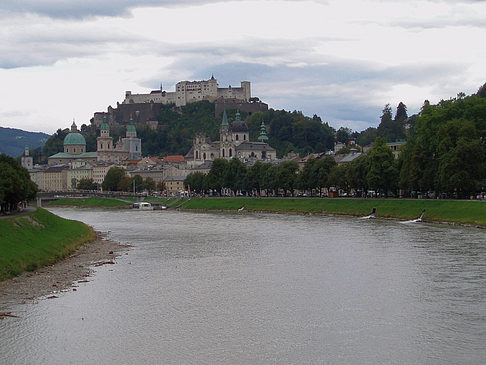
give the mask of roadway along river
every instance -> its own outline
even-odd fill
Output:
[[[484,364],[486,359],[486,235],[484,230],[424,224],[404,224],[394,221],[333,217],[257,214],[208,214],[161,211],[58,209],[51,210],[61,216],[85,222],[100,231],[110,231],[109,238],[134,245],[128,254],[117,259],[117,264],[99,267],[90,282],[81,285],[76,292],[65,292],[57,299],[44,299],[15,309],[22,314],[20,319],[0,320],[0,363],[12,364]]]

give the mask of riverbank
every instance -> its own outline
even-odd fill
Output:
[[[45,266],[50,265],[68,256],[80,246],[85,243],[94,241],[96,237],[95,232],[89,227],[82,223],[61,218],[41,208],[39,208],[27,214],[15,216],[0,220],[0,281],[16,276],[26,271],[33,271]]]
[[[424,208],[426,210],[424,222],[443,222],[482,227],[486,227],[486,203],[478,201],[452,200],[427,200],[405,199],[390,199],[318,198],[193,198],[184,203],[182,209],[187,210],[226,211],[237,211],[243,207],[242,211],[254,211],[280,213],[325,214],[365,216],[371,212],[372,208],[376,208],[376,218],[391,218],[401,220],[405,220],[417,218]]]
[[[74,253],[52,265],[46,266],[33,271],[25,272],[18,276],[0,282],[0,320],[4,317],[20,317],[21,313],[8,311],[15,305],[30,303],[34,303],[39,298],[46,297],[52,299],[56,299],[60,292],[67,291],[77,291],[78,284],[88,282],[96,266],[115,264],[115,259],[129,249],[129,246],[105,239],[102,234],[97,233],[95,241],[81,245]]]

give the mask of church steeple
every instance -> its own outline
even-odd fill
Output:
[[[261,142],[265,142],[269,139],[268,138],[266,135],[266,130],[264,122],[262,120],[260,128],[260,134],[258,138],[256,139]]]
[[[224,127],[222,126],[227,126],[229,125],[228,122],[227,116],[226,109],[224,109],[222,120],[221,126]]]

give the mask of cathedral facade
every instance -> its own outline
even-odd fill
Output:
[[[235,157],[243,161],[248,161],[252,160],[261,161],[268,161],[276,159],[276,150],[266,143],[267,138],[264,133],[264,124],[262,123],[263,128],[259,138],[259,142],[251,142],[249,136],[249,132],[247,124],[240,119],[240,114],[236,113],[236,119],[229,125],[226,112],[224,110],[220,131],[220,136],[219,141],[212,141],[204,135],[200,134],[194,138],[192,155],[195,167],[207,161],[212,161],[217,158],[231,159]]]

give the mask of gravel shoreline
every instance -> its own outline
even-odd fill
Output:
[[[84,244],[80,247],[68,257],[52,265],[44,267],[32,272],[26,272],[16,277],[9,279],[0,282],[0,320],[6,317],[18,317],[13,313],[8,311],[15,305],[30,303],[34,303],[39,299],[43,297],[52,298],[56,298],[58,293],[68,291],[76,291],[77,283],[87,282],[94,272],[94,267],[115,264],[116,258],[124,254],[128,254],[127,252],[131,246],[121,244],[117,242],[105,239],[106,235],[97,231],[95,241]]]

